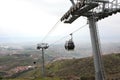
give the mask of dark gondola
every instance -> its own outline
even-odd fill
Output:
[[[65,49],[69,51],[72,50],[74,50],[75,46],[73,41],[72,38],[72,34],[69,35],[71,35],[71,39],[68,41],[66,41],[65,45]]]

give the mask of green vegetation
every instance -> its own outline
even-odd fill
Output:
[[[6,79],[9,80],[62,80],[59,78],[55,77],[53,78],[48,77],[44,78],[32,78],[34,79],[30,78],[23,78],[11,79]]]
[[[30,69],[20,72],[22,71],[16,72],[15,73],[15,69],[20,66],[35,66],[35,64],[32,63],[34,62],[38,63],[36,65],[41,64],[41,53],[39,52],[38,54],[38,51],[32,50],[15,50],[14,52],[14,50],[9,52],[11,52],[10,54],[0,56],[0,75],[1,77],[0,78],[9,77],[13,77],[11,78],[15,77],[13,78],[20,76],[22,74],[26,73],[30,71],[32,71],[32,69]],[[45,55],[46,62],[49,61],[53,60],[52,59],[52,57],[50,57],[47,55]],[[14,53],[16,54],[12,54],[13,51],[13,53]]]
[[[48,65],[47,65],[46,69],[47,67],[47,75],[52,76],[56,76],[64,78],[74,78],[76,77],[81,78],[79,77],[83,78],[85,77],[94,78],[95,73],[94,68],[93,58],[91,57],[86,57],[88,58],[76,59],[68,59],[57,61],[54,62]],[[114,77],[118,77],[118,74],[120,77],[120,53],[118,54],[114,54],[106,55],[102,56],[104,65],[105,75],[107,77],[113,76]]]
[[[13,79],[6,79],[9,80],[71,80],[69,79],[77,80],[81,79],[82,80],[94,80],[95,77],[93,76],[95,75],[93,59],[92,57],[86,57],[88,58],[74,59],[76,58],[72,59],[67,59],[55,61],[50,63],[46,65],[46,78],[43,79],[41,75],[41,68],[39,64],[37,64],[36,63],[37,67],[31,70],[29,70],[25,72],[23,72],[19,74]],[[118,54],[111,54],[102,56],[104,65],[105,75],[107,78],[110,77],[115,78],[120,76],[120,53]],[[28,61],[29,63],[29,58]]]

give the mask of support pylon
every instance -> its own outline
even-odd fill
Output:
[[[49,47],[47,43],[42,43],[37,45],[37,49],[41,50],[40,49],[42,50],[42,76],[44,79],[45,75],[45,65],[44,54],[44,50],[48,48]]]
[[[93,52],[94,63],[95,71],[95,80],[105,80],[103,69],[102,65],[103,66],[102,64],[101,53],[99,40],[98,36],[98,32],[96,24],[96,21],[94,16],[91,16],[89,17],[88,18],[90,31],[91,39],[92,46]]]

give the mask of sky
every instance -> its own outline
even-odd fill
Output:
[[[64,14],[72,5],[70,1],[68,0],[0,0],[0,43],[3,42],[3,43],[8,42],[31,42],[37,42],[35,43],[41,42],[41,41],[51,29],[60,19]],[[99,31],[100,39],[101,37],[102,41],[114,41],[119,42],[120,40],[120,13],[117,14],[100,21],[97,23]],[[59,22],[55,28],[49,35],[46,39],[45,41],[51,43],[56,41],[60,39],[65,36],[69,35],[72,31],[73,32],[80,27],[86,24],[87,22],[87,18],[83,17],[81,17],[71,24],[66,24]],[[87,26],[82,29],[74,34],[73,35],[75,40],[78,41],[90,41],[89,27]],[[67,38],[63,40],[66,40],[70,37],[65,37]]]

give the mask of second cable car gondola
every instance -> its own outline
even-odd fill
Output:
[[[69,35],[71,35],[71,39],[67,41],[66,41],[65,45],[65,49],[69,51],[72,50],[74,50],[75,46],[73,41],[72,34]]]

